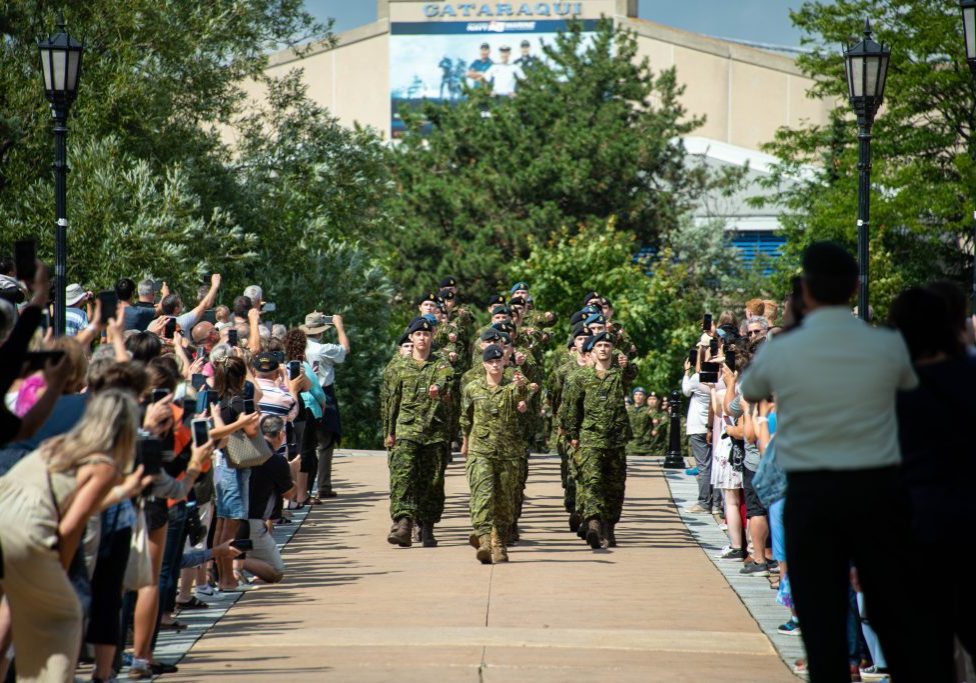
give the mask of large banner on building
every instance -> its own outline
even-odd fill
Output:
[[[473,11],[471,21],[444,21],[445,16],[452,19],[459,15],[450,4],[430,3],[428,12],[437,11],[437,15],[429,15],[434,21],[392,22],[390,42],[391,137],[399,137],[405,129],[401,114],[405,109],[420,107],[424,101],[451,102],[463,99],[468,88],[490,88],[493,94],[500,97],[515,97],[525,68],[534,61],[545,58],[542,47],[543,43],[553,44],[557,34],[567,29],[567,19],[553,18],[552,12],[543,13],[540,18],[531,15],[520,18],[507,13],[500,19],[495,16],[479,20]],[[590,32],[596,28],[597,19],[582,19],[583,31]],[[564,4],[568,14],[576,3],[551,3],[554,11]],[[441,15],[445,8],[453,9],[450,15]],[[536,10],[545,2],[532,5]],[[476,6],[463,3],[459,7]]]

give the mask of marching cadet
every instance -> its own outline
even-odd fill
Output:
[[[386,447],[392,449],[389,458],[390,480],[390,514],[394,523],[387,540],[392,544],[408,548],[412,543],[411,531],[416,520],[421,524],[421,540],[424,548],[438,545],[433,532],[434,524],[440,521],[444,505],[444,480],[443,457],[450,422],[447,390],[453,379],[453,368],[446,359],[431,357],[433,326],[428,318],[418,317],[411,322],[406,333],[413,344],[411,357],[403,359],[397,367],[395,376],[390,386],[388,403]]]
[[[474,532],[469,539],[479,561],[486,564],[508,561],[507,537],[515,523],[523,445],[519,441],[519,407],[538,386],[528,385],[524,375],[516,371],[510,379],[505,373],[505,353],[501,346],[491,344],[482,351],[482,375],[466,384],[463,389],[461,422],[463,435],[461,451],[466,458],[466,472],[471,493],[470,510]]]
[[[647,391],[642,387],[638,386],[632,391],[633,405],[628,405],[627,411],[631,428],[632,436],[626,447],[626,454],[633,455],[649,456],[655,453],[656,432],[657,426],[654,414],[647,402]]]
[[[559,413],[559,421],[569,440],[577,470],[577,508],[580,512],[586,541],[593,549],[617,546],[613,528],[619,520],[623,504],[626,475],[626,459],[625,448],[631,434],[625,403],[627,388],[636,371],[622,353],[619,367],[613,365],[613,341],[605,331],[588,338],[582,350],[591,354],[592,366],[576,369],[567,378]]]

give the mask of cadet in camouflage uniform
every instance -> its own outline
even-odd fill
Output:
[[[386,447],[392,449],[389,460],[391,497],[390,510],[394,525],[388,536],[389,543],[408,548],[412,544],[411,531],[415,520],[422,520],[421,539],[425,547],[437,546],[432,527],[440,520],[444,504],[443,455],[449,421],[446,390],[453,380],[453,369],[448,361],[430,356],[433,327],[428,319],[421,317],[412,321],[407,332],[414,345],[411,358],[403,360],[396,369],[396,377],[390,384],[386,422]]]
[[[656,456],[660,456],[666,453],[668,449],[669,417],[667,413],[662,411],[660,401],[656,394],[653,391],[649,393],[647,400],[648,409],[651,415],[654,426],[654,430],[652,433],[652,446],[651,455]]]
[[[619,520],[623,504],[626,475],[625,446],[631,435],[625,403],[627,386],[636,373],[623,353],[618,356],[619,367],[613,367],[613,343],[605,331],[586,340],[583,350],[591,353],[593,366],[577,369],[568,376],[558,419],[575,452],[578,503],[584,524],[586,542],[594,549],[616,545],[614,527]]]
[[[519,426],[518,405],[527,399],[531,392],[523,375],[517,373],[510,379],[505,376],[505,352],[499,345],[489,345],[483,352],[483,369],[480,377],[466,384],[463,390],[461,423],[463,436],[462,453],[467,457],[466,472],[471,492],[470,505],[473,532],[470,542],[477,549],[476,558],[483,563],[508,561],[506,538],[515,520],[522,447],[517,437]]]
[[[576,510],[576,487],[575,464],[572,457],[569,441],[564,431],[558,428],[558,415],[562,401],[566,379],[571,372],[586,365],[582,352],[583,344],[590,335],[581,323],[577,323],[570,337],[568,354],[549,376],[549,392],[554,418],[557,424],[556,448],[560,458],[560,469],[561,481],[564,492],[564,505],[566,512],[570,514],[570,530],[577,533],[581,520]]]
[[[406,331],[397,342],[397,352],[388,363],[383,372],[379,392],[379,404],[381,416],[381,421],[384,431],[384,437],[390,433],[389,412],[389,400],[392,392],[392,388],[397,378],[397,370],[399,365],[404,359],[412,356],[413,343]]]
[[[656,427],[654,417],[646,401],[647,393],[643,387],[636,387],[633,391],[633,405],[628,405],[627,410],[632,436],[626,447],[626,454],[631,455],[649,456],[654,454]]]

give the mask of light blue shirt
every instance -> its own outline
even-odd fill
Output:
[[[88,327],[89,323],[85,310],[75,307],[66,307],[65,312],[65,336],[75,336],[83,330]]]
[[[897,465],[901,461],[895,405],[897,392],[914,388],[918,384],[904,340],[898,332],[871,327],[853,317],[847,307],[820,307],[808,315],[798,329],[777,335],[763,346],[741,379],[741,391],[746,400],[757,401],[771,395],[775,396],[777,414],[777,458],[784,471],[843,470],[866,469]]]

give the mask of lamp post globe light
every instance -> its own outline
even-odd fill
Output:
[[[54,316],[53,325],[55,335],[60,336],[65,333],[65,300],[67,244],[66,177],[68,172],[66,147],[67,121],[69,110],[76,96],[81,72],[83,44],[70,36],[66,29],[63,16],[59,16],[58,32],[46,39],[37,40],[44,83],[44,92],[50,103],[54,121],[55,155],[54,163],[56,216],[55,240]]]
[[[976,0],[961,0],[960,6],[963,22],[963,27],[966,58],[971,73],[976,79]],[[973,240],[974,258],[971,294],[973,309],[976,313],[976,210],[973,215],[974,223]],[[970,154],[976,161],[976,141],[970,140]]]
[[[863,41],[845,49],[844,55],[850,102],[857,118],[859,133],[859,154],[858,215],[857,226],[859,274],[858,309],[861,320],[869,321],[869,290],[868,286],[869,268],[870,173],[871,167],[870,147],[871,131],[875,116],[882,102],[890,58],[890,49],[872,39],[870,23],[866,20]]]

